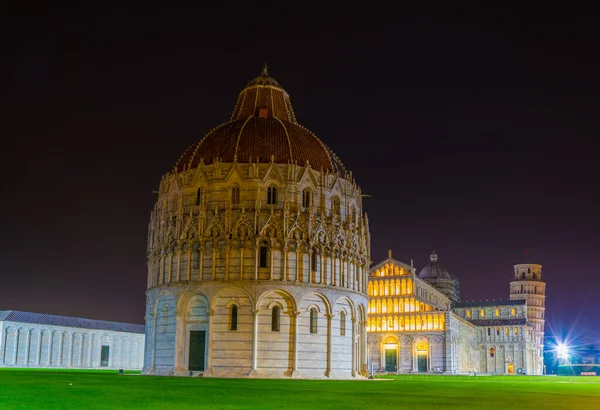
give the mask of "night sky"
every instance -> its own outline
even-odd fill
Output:
[[[0,267],[0,309],[13,309],[143,324],[147,270],[145,261],[147,226],[161,176],[172,168],[181,154],[208,131],[229,119],[240,90],[268,64],[269,72],[289,93],[299,122],[314,132],[337,153],[363,190],[372,236],[372,260],[377,264],[391,247],[395,258],[422,269],[435,249],[443,266],[460,279],[462,300],[507,299],[515,263],[541,263],[547,286],[547,328],[562,333],[572,329],[572,338],[591,334],[600,340],[600,295],[598,250],[600,246],[598,143],[600,132],[600,64],[597,23],[592,20],[532,20],[521,18],[396,17],[392,18],[254,16],[241,19],[223,11],[181,11],[149,17],[118,11],[102,15],[50,9],[34,17],[12,16],[4,23],[2,63],[5,104],[2,121]]]

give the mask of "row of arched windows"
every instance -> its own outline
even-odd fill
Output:
[[[510,336],[510,328],[505,326],[504,331],[505,336]],[[501,327],[496,327],[495,330],[495,334],[496,336],[500,336],[501,331]],[[519,334],[519,328],[514,326],[513,331],[513,335],[516,336]],[[487,330],[487,335],[490,336],[492,335],[492,328],[488,327]]]
[[[438,314],[434,314],[412,315],[408,316],[400,315],[393,315],[373,317],[368,317],[367,321],[368,331],[372,332],[391,331],[436,331],[445,329],[445,316],[443,312]]]
[[[434,310],[432,306],[415,300],[415,298],[390,298],[386,300],[386,299],[369,300],[368,305],[368,312],[372,314],[381,313],[401,313],[425,311],[430,311]]]
[[[542,286],[537,286],[533,285],[533,286],[521,284],[521,293],[524,294],[543,294],[543,290]]]
[[[278,203],[278,188],[274,184],[267,187],[267,204],[274,205]],[[313,202],[313,196],[312,192],[308,187],[302,190],[302,208],[309,208]],[[341,215],[341,206],[339,196],[333,196],[331,199],[330,208],[335,215]],[[240,204],[240,187],[236,183],[231,189],[231,203],[235,205]],[[197,206],[202,205],[205,197],[205,187],[201,187],[197,189],[195,204]],[[356,211],[355,207],[351,207],[351,217],[354,222],[356,219]]]
[[[238,184],[232,186],[231,193],[231,200],[232,204],[236,205],[240,203],[240,188]],[[197,191],[195,205],[198,206],[203,204],[204,196],[204,187],[200,187]]]
[[[371,296],[404,295],[409,295],[413,294],[413,283],[412,279],[408,278],[406,279],[388,280],[384,280],[370,281],[368,285],[368,295]]]
[[[482,318],[491,318],[492,312],[491,308],[487,308],[487,313],[485,309],[479,309],[479,317]],[[494,316],[496,317],[500,317],[500,309],[495,307],[494,312]],[[466,312],[466,317],[471,319],[472,315],[472,309],[467,309]],[[513,318],[516,314],[516,310],[515,308],[511,308],[511,310],[510,314]],[[473,315],[475,314],[473,311]]]
[[[207,242],[202,252],[200,242],[186,243],[174,245],[168,250],[156,253],[156,259],[152,264],[151,285],[155,286],[180,281],[206,279],[206,275],[214,274],[216,265],[216,275],[223,275],[226,257],[223,239],[216,247],[215,241]],[[301,257],[294,267],[288,269],[287,274],[299,275],[300,280],[311,282],[324,281],[328,283],[346,287],[363,289],[361,268],[356,263],[342,259],[338,253],[319,253],[318,248],[314,248],[312,254],[306,255],[306,250],[300,251]],[[251,259],[259,269],[259,273],[264,275],[273,263],[273,252],[283,252],[277,245],[274,249],[267,240],[261,239],[255,251],[247,252],[243,255],[245,259]],[[273,268],[276,268],[275,275],[283,274],[283,267],[276,263]],[[246,275],[251,275],[251,269],[244,269]],[[298,251],[298,247],[292,246],[291,251]],[[204,268],[200,277],[201,268],[204,262]],[[231,251],[240,250],[233,247]],[[212,262],[216,256],[216,263]],[[305,255],[309,258],[304,259]]]
[[[534,272],[532,276],[533,281],[534,280],[538,280],[538,274]],[[521,272],[521,279],[525,279],[526,278],[526,274],[523,270],[523,272]],[[531,269],[528,269],[528,274],[531,274]],[[541,280],[541,275],[540,278],[539,276],[540,280]]]
[[[403,267],[399,267],[391,264],[386,264],[386,265],[375,271],[374,276],[380,277],[387,276],[401,276],[409,274],[409,271],[405,270]]]

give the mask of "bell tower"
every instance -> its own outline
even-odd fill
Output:
[[[536,365],[536,374],[543,374],[543,352],[544,336],[545,314],[545,288],[546,284],[542,280],[542,265],[536,264],[518,264],[514,266],[514,280],[510,282],[510,300],[520,300],[525,299],[527,306],[527,321],[533,324],[535,329],[535,341],[538,359]]]

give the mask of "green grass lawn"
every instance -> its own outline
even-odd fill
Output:
[[[116,371],[85,371],[0,369],[0,408],[17,409],[185,409],[192,408],[237,409],[393,409],[401,408],[420,409],[444,408],[475,409],[600,409],[600,377],[514,376],[479,377],[455,376],[392,376],[384,379],[353,381],[339,381],[187,378],[143,376],[134,374],[118,375]]]

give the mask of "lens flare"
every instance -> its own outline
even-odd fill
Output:
[[[559,343],[556,347],[556,351],[558,358],[565,359],[567,359],[569,356],[569,348],[563,343]]]

